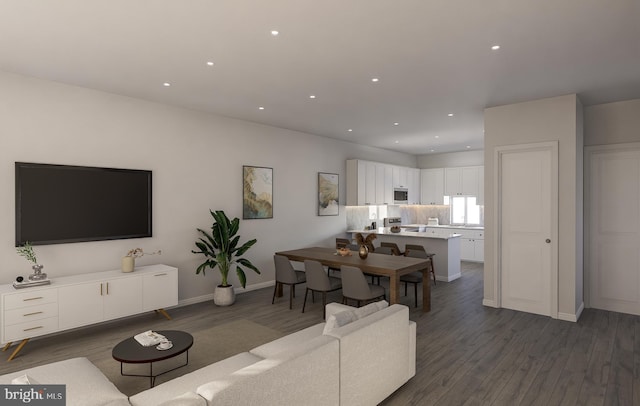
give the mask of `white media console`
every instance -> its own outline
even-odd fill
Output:
[[[0,285],[0,339],[5,351],[16,341],[22,340],[7,360],[12,360],[24,346],[30,338],[155,310],[170,318],[164,309],[178,304],[178,269],[165,265],[151,265],[135,268],[134,272],[124,273],[119,270],[76,275],[51,279],[51,285],[33,287],[16,290],[11,284]]]

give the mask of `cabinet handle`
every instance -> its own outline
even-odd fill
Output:
[[[43,326],[36,326],[38,327],[26,328],[28,329],[23,329],[24,332],[30,331],[43,328]]]
[[[162,273],[160,274],[156,274],[153,276],[165,276],[168,274],[166,273]]]
[[[27,301],[36,300],[43,299],[43,297],[35,297],[31,298],[23,299],[23,301]]]
[[[39,312],[35,312],[24,314],[23,317],[28,316],[40,314],[44,313],[41,311],[37,311]]]
[[[101,282],[100,287],[100,295],[103,296],[103,285]]]
[[[109,284],[107,281],[106,286],[106,294],[109,295]]]

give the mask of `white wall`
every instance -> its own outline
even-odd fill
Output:
[[[576,258],[582,254],[582,240],[578,241],[577,232],[582,229],[582,135],[577,133],[583,129],[578,126],[580,103],[575,94],[485,109],[485,236],[484,293],[485,303],[493,303],[497,297],[494,287],[495,270],[499,260],[493,256],[497,232],[494,228],[494,206],[498,203],[494,201],[494,151],[497,146],[521,144],[548,141],[559,141],[559,178],[558,229],[559,233],[558,250],[558,317],[567,318],[578,315],[582,302],[582,276],[581,261]]]
[[[614,144],[634,142],[640,141],[640,99],[610,103],[585,107],[584,112],[584,126],[585,128],[584,137],[585,146]]]
[[[452,167],[475,166],[480,166],[484,165],[484,150],[475,150],[473,151],[467,151],[448,153],[430,154],[418,156],[417,161],[417,166],[422,169],[437,168]]]
[[[162,250],[163,255],[139,258],[137,264],[165,263],[179,268],[180,299],[184,301],[210,294],[219,280],[217,272],[208,272],[206,278],[194,273],[202,258],[190,253],[197,235],[196,227],[207,228],[212,224],[209,209],[223,209],[230,216],[242,217],[242,165],[266,166],[274,168],[274,219],[242,220],[240,230],[242,241],[256,237],[258,241],[247,255],[262,271],[262,275],[248,274],[248,285],[267,285],[274,277],[272,256],[275,251],[313,245],[333,245],[333,237],[345,231],[346,159],[364,159],[406,166],[416,166],[415,156],[373,148],[311,135],[66,85],[0,72],[0,256],[0,283],[10,283],[17,276],[31,273],[30,264],[15,253],[14,161],[143,169],[153,170],[153,238],[38,246],[34,250],[50,277],[120,268],[120,258],[131,248],[140,247],[147,251]],[[320,171],[340,174],[340,216],[318,218],[316,204],[317,174]]]

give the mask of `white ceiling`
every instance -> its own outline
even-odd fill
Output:
[[[182,0],[0,0],[0,70],[87,87],[368,145],[415,154],[483,149],[483,108],[576,92],[585,105],[640,98],[640,0]],[[497,52],[490,49],[495,43],[502,47]]]

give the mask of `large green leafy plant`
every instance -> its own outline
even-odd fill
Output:
[[[246,277],[244,269],[249,269],[260,275],[260,271],[247,259],[242,257],[250,247],[251,247],[258,241],[255,239],[250,240],[239,246],[240,235],[235,235],[238,233],[240,220],[237,218],[230,220],[222,210],[214,211],[209,210],[214,220],[210,233],[201,229],[196,229],[201,233],[201,238],[195,242],[198,250],[191,250],[195,254],[203,254],[207,259],[197,267],[196,273],[204,275],[207,268],[214,268],[217,266],[220,272],[222,279],[220,286],[229,286],[228,281],[228,274],[231,267],[236,264],[236,273],[243,288],[246,286]]]

